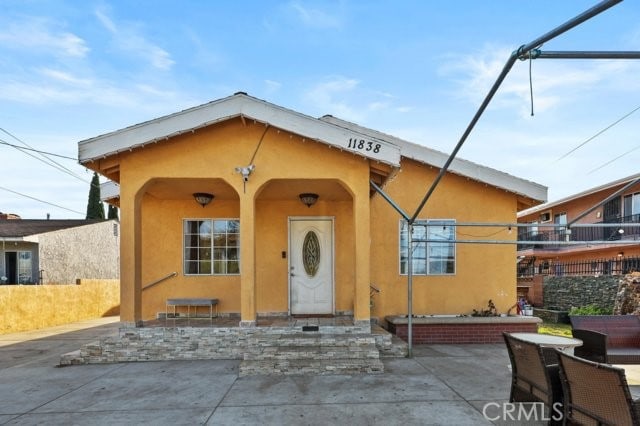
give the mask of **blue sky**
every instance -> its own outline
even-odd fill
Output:
[[[247,1],[243,2],[146,0],[142,1],[61,1],[0,0],[0,142],[22,145],[15,138],[39,150],[76,158],[78,141],[243,91],[253,96],[315,117],[331,114],[450,154],[511,52],[595,5],[596,1],[519,0],[465,1]],[[565,158],[559,158],[640,106],[640,61],[537,60],[532,62],[534,117],[530,107],[529,62],[517,62],[458,156],[549,187],[549,201],[640,172],[640,110],[633,113]],[[72,160],[51,156],[67,173],[1,143],[0,211],[19,214],[24,218],[83,218],[85,211],[91,174]],[[640,1],[626,0],[544,45],[541,50],[640,50]],[[24,195],[54,204],[45,204]]]

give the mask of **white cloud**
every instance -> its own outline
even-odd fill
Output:
[[[83,87],[87,87],[91,85],[92,81],[88,79],[76,77],[70,73],[58,70],[48,68],[44,68],[40,70],[41,74],[53,80],[69,85]]]
[[[315,8],[312,8],[295,1],[288,3],[288,6],[295,14],[301,23],[305,26],[315,28],[339,28],[342,24],[341,19],[337,16],[326,11]]]
[[[72,33],[60,30],[55,28],[57,25],[53,22],[44,18],[30,17],[18,22],[13,23],[6,26],[0,32],[0,43],[6,47],[14,49],[22,49],[27,48],[62,56],[75,57],[85,57],[90,50],[83,39]]]
[[[357,108],[350,106],[348,100],[351,93],[359,86],[359,81],[340,76],[336,76],[330,78],[324,82],[317,84],[304,94],[304,98],[316,108],[325,111],[321,113],[330,114],[347,120],[358,121],[362,121],[364,112]]]
[[[165,50],[149,41],[139,33],[138,29],[135,25],[124,23],[120,23],[116,24],[108,15],[106,10],[100,9],[96,9],[95,14],[99,21],[112,35],[117,48],[123,51],[145,58],[153,67],[164,70],[170,69],[176,62],[171,59],[171,55]]]
[[[282,86],[282,83],[275,81],[267,79],[263,81],[265,82],[266,90],[265,88],[267,94],[272,94],[280,90]]]

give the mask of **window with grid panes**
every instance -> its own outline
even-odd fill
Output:
[[[199,219],[197,220],[184,220],[183,228],[184,242],[184,275],[232,275],[239,274],[239,219]]]

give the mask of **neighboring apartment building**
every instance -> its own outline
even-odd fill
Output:
[[[605,184],[559,200],[534,207],[518,213],[518,222],[529,226],[519,228],[518,241],[529,241],[518,245],[518,276],[529,277],[535,275],[563,275],[568,274],[579,275],[621,274],[640,270],[640,173],[629,177]]]
[[[8,218],[0,218],[0,279],[3,284],[74,284],[77,279],[119,279],[119,256],[120,234],[118,221],[112,220],[101,221],[95,220],[47,220]]]
[[[240,325],[254,326],[258,315],[353,315],[355,322],[407,313],[407,227],[396,210],[373,189],[372,182],[379,186],[403,209],[414,211],[449,155],[330,116],[315,118],[239,93],[232,96],[80,142],[79,161],[114,182],[105,198],[120,206],[122,230],[121,267],[121,319],[129,324],[152,319],[165,310],[167,298],[219,298],[219,313],[240,315]],[[515,246],[456,244],[456,222],[515,223],[517,211],[546,201],[546,187],[467,161],[456,158],[415,223],[413,238],[419,240],[414,247],[413,312],[417,314],[460,314],[484,307],[491,298],[500,312],[506,312],[516,300]],[[372,306],[370,298],[371,284],[380,290]],[[516,235],[504,229],[504,237],[515,240]]]

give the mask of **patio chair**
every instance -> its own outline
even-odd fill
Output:
[[[558,351],[561,379],[565,397],[564,415],[567,424],[602,425],[640,425],[639,408],[640,410],[640,400],[633,401],[630,393],[624,370],[610,365],[587,360]]]
[[[543,403],[549,411],[545,414],[550,420],[550,424],[561,423],[560,415],[558,411],[561,406],[563,399],[562,388],[559,376],[559,366],[555,364],[549,365],[545,363],[545,357],[541,346],[516,338],[505,332],[503,334],[511,364],[512,378],[509,402],[524,402]]]

